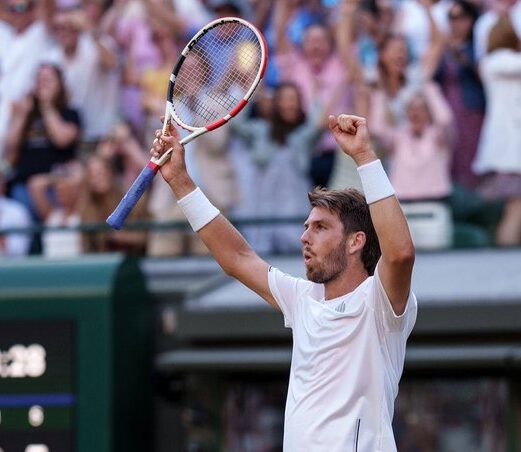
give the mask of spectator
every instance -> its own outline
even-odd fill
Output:
[[[411,233],[416,246],[426,248],[448,247],[452,241],[452,230],[448,200],[452,188],[450,174],[451,140],[451,131],[453,115],[438,86],[433,83],[427,83],[420,92],[412,96],[406,103],[406,123],[401,127],[395,127],[388,122],[385,113],[385,99],[381,93],[375,98],[372,127],[373,134],[377,136],[384,149],[391,154],[390,171],[390,178],[398,198],[402,202],[405,213],[415,213],[420,209],[431,213],[434,224],[426,225],[424,221],[409,220]]]
[[[0,20],[0,156],[1,160],[4,152],[4,142],[8,124],[10,120],[10,111],[12,102],[18,101],[32,89],[36,72],[42,61],[42,57],[51,45],[51,38],[48,30],[53,8],[53,0],[4,0],[1,5],[5,12],[5,20]]]
[[[179,49],[176,47],[174,36],[170,28],[160,22],[154,21],[150,21],[153,43],[158,52],[158,60],[156,66],[145,69],[137,79],[137,83],[142,91],[141,104],[145,119],[145,136],[148,142],[152,140],[154,131],[156,128],[158,118],[165,113],[165,91],[172,69],[173,62],[177,59]]]
[[[304,111],[309,113],[314,104],[324,104],[332,98],[332,93],[336,91],[339,84],[344,84],[345,89],[341,92],[337,92],[335,101],[331,106],[329,113],[336,114],[347,111],[358,112],[358,107],[355,102],[352,84],[359,79],[358,68],[351,54],[348,50],[352,32],[352,17],[348,8],[343,8],[336,28],[334,37],[327,26],[319,23],[308,26],[303,33],[302,46],[298,48],[291,44],[286,35],[286,25],[292,12],[289,3],[283,0],[276,2],[275,19],[276,41],[277,54],[275,60],[281,81],[294,83],[301,93]],[[332,135],[326,134],[319,142],[314,156],[310,166],[311,178],[314,185],[327,186],[333,169],[336,146]],[[338,51],[335,50],[335,38]]]
[[[85,180],[83,196],[80,212],[82,224],[104,224],[105,220],[113,211],[124,195],[123,189],[118,182],[115,171],[108,160],[93,152],[87,159],[85,166]],[[84,252],[88,253],[111,252],[117,251],[135,255],[140,255],[144,254],[146,239],[146,233],[139,231],[115,231],[105,232],[84,232],[82,239]],[[141,199],[129,215],[129,221],[137,221],[146,219],[145,200]]]
[[[391,4],[385,0],[365,0],[360,2],[360,6],[357,13],[358,33],[357,44],[357,55],[366,83],[375,84],[378,78],[378,49],[387,35],[392,31],[394,20],[394,10]]]
[[[78,206],[80,193],[83,180],[83,172],[79,163],[70,163],[55,167],[50,173],[34,175],[29,181],[28,186],[32,201],[40,219],[46,227],[67,227],[74,228],[79,226],[81,222]],[[81,233],[76,230],[43,231],[42,238],[42,253],[46,258],[78,257],[82,252]]]
[[[245,116],[239,116],[230,124],[232,129],[244,142],[244,146],[248,149],[256,168],[256,175],[251,183],[255,187],[254,198],[247,202],[254,207],[251,213],[254,217],[267,218],[304,217],[308,208],[307,193],[312,185],[307,175],[313,148],[320,137],[325,124],[325,119],[321,111],[316,107],[306,115],[303,109],[303,105],[297,85],[286,83],[281,85],[274,91],[273,110],[269,120],[259,119],[244,120]],[[251,231],[249,239],[255,250],[260,253],[287,252],[296,252],[302,247],[295,230],[300,230],[301,225],[280,225],[276,226],[262,226]],[[326,106],[323,111],[329,111]]]
[[[473,28],[475,22],[479,15],[477,7],[468,0],[455,0],[449,10],[449,32],[444,39],[434,28],[433,39],[429,54],[430,61],[426,61],[427,71],[426,77],[430,78],[433,74],[440,84],[447,99],[454,113],[457,134],[455,139],[452,166],[452,175],[454,183],[470,190],[476,189],[477,179],[471,168],[476,152],[485,109],[485,98],[474,55]]]
[[[102,29],[111,35],[118,44],[119,56],[122,61],[122,74],[120,90],[120,108],[123,118],[129,123],[136,132],[139,139],[147,141],[146,130],[146,113],[142,109],[142,90],[141,81],[144,75],[148,71],[162,70],[165,64],[164,51],[166,35],[175,52],[168,55],[169,72],[178,55],[174,38],[185,34],[185,26],[173,12],[171,2],[157,2],[132,0],[127,2],[114,2],[105,15],[102,24]],[[163,98],[164,98],[164,86],[160,84]],[[159,85],[154,90],[159,90]]]
[[[496,232],[496,243],[501,246],[521,245],[521,102],[521,52],[520,41],[508,16],[505,12],[491,29],[489,36],[487,53],[480,63],[480,70],[487,98],[487,108],[477,154],[473,167],[477,174],[486,176],[480,190],[485,199],[499,199],[505,201],[505,208]]]
[[[68,107],[67,95],[60,69],[54,66],[42,65],[38,71],[34,92],[27,95],[21,100],[13,104],[9,132],[6,138],[6,159],[11,167],[13,174],[10,183],[10,195],[23,204],[37,217],[27,191],[26,182],[32,175],[49,172],[54,165],[72,160],[75,155],[75,146],[80,134],[80,124],[79,117],[76,111]]]
[[[0,230],[15,228],[28,228],[32,224],[29,212],[24,205],[14,200],[10,199],[5,196],[6,186],[4,176],[0,171]],[[0,234],[0,257],[16,257],[23,256],[28,254],[31,242],[31,234],[17,233]]]
[[[378,82],[371,94],[371,105],[376,97],[384,97],[386,106],[386,116],[389,123],[396,126],[402,126],[406,118],[405,111],[405,100],[409,98],[412,92],[417,91],[421,85],[421,75],[418,65],[411,65],[409,59],[406,41],[402,36],[394,34],[389,34],[383,40],[379,49],[378,72]],[[369,122],[375,123],[371,116],[374,109],[371,106]]]
[[[391,153],[392,157],[390,164],[390,178],[399,199],[403,201],[429,200],[434,199],[439,200],[448,197],[451,191],[450,164],[452,126],[453,116],[450,108],[436,83],[425,83],[421,90],[411,95],[406,104],[406,122],[400,127],[396,127],[391,124],[385,114],[386,107],[384,98],[381,94],[375,97],[372,127],[373,135],[382,143],[384,151]]]
[[[149,161],[148,157],[143,151],[142,147],[133,133],[129,125],[125,123],[119,123],[114,126],[107,137],[101,140],[96,150],[99,155],[111,162],[112,166],[116,169],[120,185],[126,190],[130,187],[143,168]]]
[[[63,68],[65,81],[71,98],[71,104],[80,112],[84,128],[82,136],[82,153],[92,152],[98,141],[108,134],[118,117],[119,74],[115,44],[111,38],[105,34],[100,33],[95,24],[89,22],[85,13],[82,9],[57,11],[52,22],[56,45],[46,58]]]

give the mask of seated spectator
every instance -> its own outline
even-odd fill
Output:
[[[67,94],[60,69],[54,66],[42,65],[38,71],[34,92],[29,94],[21,100],[13,104],[11,120],[6,142],[6,159],[12,169],[12,177],[10,181],[10,196],[28,207],[36,219],[37,217],[27,191],[26,183],[30,177],[36,174],[48,173],[55,164],[62,163],[72,160],[75,155],[75,146],[80,134],[80,123],[78,113],[68,106]]]
[[[286,83],[280,85],[275,91],[273,101],[273,110],[268,120],[260,119],[246,119],[246,115],[238,115],[230,125],[233,132],[241,138],[255,166],[254,178],[250,183],[255,187],[254,198],[246,201],[252,207],[251,216],[259,218],[305,217],[308,208],[307,193],[312,185],[307,175],[313,149],[325,126],[325,119],[323,113],[315,108],[307,116],[304,112],[299,92],[294,84]],[[295,252],[302,248],[299,240],[301,225],[292,225],[263,226],[248,229],[248,239],[258,253]]]
[[[28,186],[33,204],[43,224],[47,227],[68,227],[73,228],[79,226],[81,222],[78,205],[81,188],[83,181],[83,172],[80,164],[75,162],[55,167],[50,173],[34,175],[29,181]],[[81,233],[76,230],[53,230],[42,232],[42,255],[49,258],[78,257],[82,252]]]
[[[517,36],[506,10],[489,32],[488,52],[480,61],[480,70],[487,98],[487,108],[477,154],[473,167],[477,174],[485,177],[480,189],[481,194],[488,200],[503,200],[505,204],[503,215],[496,231],[496,243],[501,246],[521,245],[521,77],[521,51],[520,38]]]
[[[91,153],[99,140],[108,134],[118,117],[119,70],[118,66],[115,43],[109,36],[100,32],[96,28],[98,24],[90,23],[83,9],[78,9],[56,11],[53,21],[53,30],[56,43],[54,47],[47,56],[48,60],[58,65],[63,69],[65,82],[70,96],[71,105],[80,112],[83,126],[81,153]]]
[[[107,217],[111,214],[124,195],[124,191],[118,182],[115,171],[108,160],[95,153],[88,157],[85,166],[85,181],[83,189],[80,213],[82,224],[98,225],[104,225]],[[144,254],[146,239],[146,233],[142,231],[124,231],[94,232],[86,232],[82,233],[83,251],[87,253],[112,252],[116,251],[134,255],[140,255]],[[147,218],[145,208],[145,201],[143,197],[129,215],[128,222],[143,220]]]
[[[412,236],[416,246],[426,248],[449,247],[452,241],[452,227],[447,202],[452,189],[450,174],[452,112],[436,84],[428,83],[423,87],[422,91],[412,96],[406,103],[406,123],[400,127],[393,127],[385,117],[385,100],[381,94],[376,99],[371,126],[374,135],[378,138],[384,149],[391,154],[390,163],[390,178],[398,198],[403,204],[404,212],[418,212],[418,203],[422,203],[420,211],[429,212],[436,224],[434,228],[422,221],[420,225],[413,219],[409,221]]]
[[[29,228],[32,224],[31,217],[26,207],[22,204],[5,196],[6,186],[4,176],[0,171],[0,230],[15,228]],[[0,257],[16,257],[28,255],[31,242],[31,235],[24,233],[10,233],[4,234],[0,233]]]
[[[476,189],[477,179],[471,168],[476,152],[485,109],[485,98],[477,67],[477,61],[474,55],[473,26],[479,14],[477,7],[469,0],[455,0],[449,10],[449,29],[445,39],[436,29],[431,33],[433,37],[430,48],[429,56],[430,60],[426,62],[427,70],[426,78],[434,77],[440,84],[453,112],[457,132],[454,144],[454,152],[452,162],[452,172],[453,182],[469,190]]]
[[[125,191],[130,187],[149,160],[142,147],[133,133],[129,125],[122,122],[114,126],[107,137],[101,140],[95,151],[102,157],[108,160],[116,170],[119,182]]]

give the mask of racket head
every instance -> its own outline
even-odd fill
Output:
[[[168,86],[167,95],[166,119],[172,119],[181,127],[191,132],[210,131],[222,125],[244,108],[264,74],[267,62],[267,46],[261,33],[246,20],[235,17],[224,17],[209,23],[196,34],[185,47],[173,69]]]

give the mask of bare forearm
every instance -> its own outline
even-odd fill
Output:
[[[5,146],[5,158],[10,165],[14,165],[17,161],[20,147],[22,140],[23,131],[25,123],[25,118],[18,117],[14,117],[10,123],[10,127],[8,133],[6,137]]]
[[[342,2],[338,10],[338,21],[335,28],[335,37],[337,50],[343,61],[349,70],[352,64],[351,48],[353,40],[354,26],[353,28],[355,9],[348,2]]]
[[[400,315],[405,311],[410,287],[412,268],[414,261],[414,247],[410,236],[406,219],[394,194],[394,190],[372,148],[365,118],[349,115],[341,115],[336,118],[330,115],[329,127],[343,152],[352,157],[357,165],[372,221],[380,246],[382,255],[378,265],[378,273],[395,314]]]
[[[411,254],[415,254],[406,219],[397,199],[394,195],[369,204],[369,208],[373,225],[377,234],[383,258],[387,259],[390,262],[396,262],[401,261]],[[377,157],[371,147],[364,152],[354,158],[358,167],[376,161]]]
[[[373,203],[369,205],[371,217],[379,242],[382,254],[382,258],[387,260],[390,263],[402,263],[409,262],[414,253],[414,246],[409,231],[407,222],[396,196],[392,196]]]
[[[115,69],[117,65],[117,60],[115,54],[110,50],[106,48],[100,40],[100,36],[94,33],[93,34],[93,39],[97,48],[99,55],[99,59],[101,68],[105,71],[109,71]]]
[[[65,148],[72,144],[77,139],[79,131],[78,127],[75,124],[64,121],[58,111],[52,107],[47,107],[42,110],[43,120],[45,128],[51,142],[59,148]]]
[[[242,236],[224,216],[219,215],[198,231],[198,234],[208,248],[219,264],[227,273],[232,272],[232,267],[237,255],[243,253],[250,251],[250,247]],[[191,193],[197,188],[195,184],[188,174],[186,173],[180,175],[168,183],[178,201]]]
[[[275,37],[278,51],[281,53],[286,53],[290,50],[290,46],[288,40],[286,36],[286,27],[288,24],[290,16],[290,8],[288,4],[287,0],[276,0],[274,15]]]

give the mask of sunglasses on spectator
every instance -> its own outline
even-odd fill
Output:
[[[20,14],[27,12],[33,9],[35,2],[33,1],[27,1],[29,2],[15,3],[7,4],[6,6],[6,10],[11,13]]]

